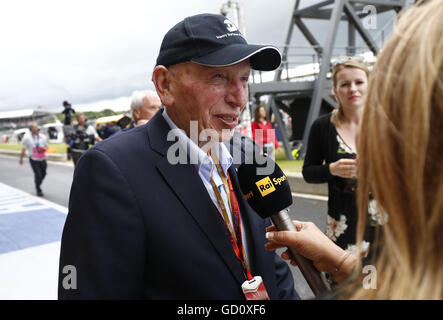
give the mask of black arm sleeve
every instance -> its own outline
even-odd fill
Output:
[[[95,150],[90,150],[82,156],[75,171],[69,204],[69,211],[62,235],[59,274],[59,299],[138,299],[143,297],[144,270],[145,260],[145,234],[144,225],[139,208],[127,181],[113,161],[105,153]],[[76,271],[76,288],[66,286],[66,273],[65,266],[73,266]]]
[[[310,130],[307,148],[302,173],[306,182],[311,183],[326,183],[332,176],[329,171],[329,163],[323,164],[327,157],[327,146],[329,138],[328,135],[328,127],[329,117],[327,118],[322,117],[316,120],[312,125]]]

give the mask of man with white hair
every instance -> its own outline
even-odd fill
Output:
[[[160,99],[155,91],[148,90],[144,90],[142,91],[134,91],[132,95],[131,106],[130,105],[133,118],[133,122],[131,123],[130,128],[144,124],[149,121],[162,106]]]

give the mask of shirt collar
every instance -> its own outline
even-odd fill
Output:
[[[168,124],[172,129],[177,129],[176,133],[179,138],[178,141],[183,144],[186,143],[186,145],[182,145],[188,153],[190,160],[195,164],[198,169],[199,173],[208,181],[209,181],[215,166],[211,157],[210,157],[193,141],[185,134],[184,130],[178,128],[176,124],[172,120],[167,113],[165,108],[162,114],[164,118]],[[213,146],[212,150],[218,157],[223,172],[227,177],[227,172],[229,168],[232,164],[233,159],[228,149],[224,143],[218,142]]]

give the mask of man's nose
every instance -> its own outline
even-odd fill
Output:
[[[248,93],[249,95],[248,86],[244,81],[236,80],[235,80],[230,82],[228,86],[228,91],[226,97],[226,102],[230,104],[234,107],[244,107],[246,104],[248,100]]]

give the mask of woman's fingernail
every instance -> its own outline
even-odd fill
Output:
[[[268,240],[273,239],[274,235],[274,233],[272,232],[266,232],[265,236]]]

